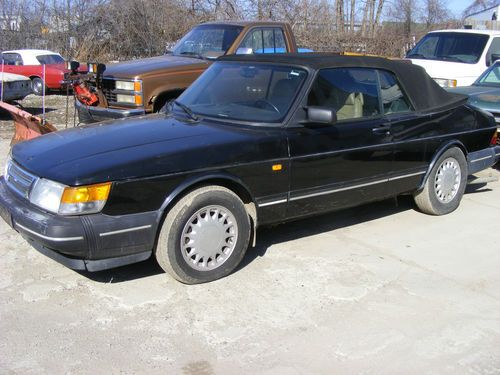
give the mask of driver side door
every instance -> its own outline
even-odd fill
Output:
[[[393,158],[392,136],[389,121],[383,116],[377,72],[375,69],[361,68],[333,68],[320,70],[302,107],[317,106],[332,109],[337,113],[337,121],[334,125],[308,124],[306,120],[306,110],[299,109],[291,127],[286,128],[289,143],[291,172],[288,216],[292,218],[335,209],[353,206],[365,201],[370,201],[387,195],[386,183],[391,170]]]

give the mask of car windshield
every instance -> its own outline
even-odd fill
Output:
[[[500,87],[500,63],[496,63],[482,74],[477,80],[474,84],[475,85],[488,86]]]
[[[223,55],[230,47],[243,28],[239,26],[229,25],[203,25],[194,28],[179,41],[173,49],[172,53],[175,55],[185,55],[203,58],[210,52],[213,53],[215,57]]]
[[[468,33],[443,32],[441,33],[432,33],[428,34],[421,39],[413,49],[409,51],[406,57],[414,59],[425,59],[447,61],[473,64],[477,62],[480,58],[488,40],[488,35]]]
[[[186,105],[197,115],[241,121],[273,123],[281,122],[286,115],[292,104],[295,97],[307,75],[305,70],[293,67],[276,65],[219,62],[214,64],[179,97],[178,101]]]
[[[40,55],[36,56],[36,57],[40,64],[44,65],[45,64],[62,64],[65,62],[63,58],[59,55],[54,54],[51,54],[47,55]]]

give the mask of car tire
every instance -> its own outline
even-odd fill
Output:
[[[467,163],[463,152],[456,146],[445,151],[438,159],[431,170],[426,180],[422,190],[414,194],[414,200],[419,209],[424,213],[432,215],[442,215],[450,213],[457,209],[465,191],[468,173],[467,172]]]
[[[161,228],[155,253],[157,261],[164,270],[177,280],[186,284],[196,284],[212,281],[227,276],[237,267],[243,258],[249,243],[251,228],[250,219],[242,201],[235,193],[228,189],[220,186],[205,186],[192,191],[180,199],[168,212]]]
[[[43,94],[44,87],[44,83],[42,79],[38,77],[34,77],[30,80],[32,80],[32,91],[34,94],[38,96],[42,96]],[[46,88],[45,92],[46,94],[48,90]]]

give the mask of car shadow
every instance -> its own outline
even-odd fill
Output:
[[[321,233],[330,231],[396,214],[407,210],[416,209],[411,196],[402,196],[386,200],[322,215],[301,219],[284,224],[259,228],[257,235],[257,243],[255,247],[250,247],[241,263],[234,272],[237,272],[246,267],[256,259],[265,256],[267,251],[272,245],[315,235]],[[104,271],[94,272],[76,271],[80,274],[94,281],[104,283],[119,283],[157,275],[164,272],[153,257],[143,262]]]

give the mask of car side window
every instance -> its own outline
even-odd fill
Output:
[[[308,106],[318,106],[330,108],[335,110],[339,121],[357,118],[377,116],[380,115],[380,108],[378,94],[377,74],[375,70],[362,68],[334,68],[332,69],[324,69],[319,72],[308,96]]]
[[[244,48],[251,49],[252,53],[260,54],[263,53],[283,53],[287,52],[286,44],[282,28],[258,28],[251,31],[245,38],[239,48]]]
[[[2,58],[3,60],[5,65],[23,65],[22,59],[20,55],[21,54],[13,53],[4,53],[2,54]]]
[[[396,77],[393,73],[387,71],[379,70],[380,94],[381,97],[383,110],[385,115],[393,113],[396,113],[412,111],[413,109],[409,101],[406,96],[403,92],[398,83]]]
[[[486,62],[488,65],[493,63],[495,61],[492,61],[492,55],[495,54],[500,54],[500,37],[497,37],[493,38],[492,42],[488,50],[486,57]]]

